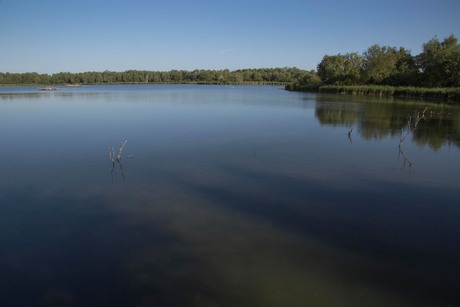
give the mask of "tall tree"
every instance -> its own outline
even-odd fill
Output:
[[[395,86],[411,86],[418,85],[419,69],[416,62],[415,57],[411,55],[410,51],[404,48],[400,48],[396,55],[396,64],[395,62],[396,69],[396,73],[390,76],[388,83]]]
[[[417,56],[417,60],[422,74],[422,85],[429,87],[456,87],[460,86],[460,46],[458,43],[457,38],[452,35],[440,42],[436,37],[424,44],[422,53]]]
[[[364,61],[363,62],[363,79],[365,83],[372,84],[384,84],[390,76],[395,73],[395,56],[396,50],[392,47],[382,46],[375,44],[368,48],[363,54]]]
[[[362,57],[356,53],[348,53],[343,55],[340,54],[331,56],[325,55],[320,63],[318,64],[317,71],[318,76],[327,84],[340,84],[347,85],[358,84],[361,78],[360,74],[362,63]]]
[[[402,47],[396,48],[397,47],[381,46],[375,44],[367,49],[363,54],[363,69],[362,73],[363,81],[368,84],[393,85],[411,85],[416,81],[417,69],[415,61],[409,51]]]

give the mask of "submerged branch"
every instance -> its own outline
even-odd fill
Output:
[[[114,164],[115,162],[114,151],[113,147],[109,147],[109,158],[112,162]]]
[[[120,142],[118,154],[117,155],[115,159],[115,156],[114,147],[109,147],[109,158],[112,162],[112,167],[111,171],[112,179],[112,184],[115,180],[116,168],[115,166],[116,162],[118,163],[122,176],[123,180],[125,179],[125,170],[122,163],[122,154],[125,146],[127,142],[127,140],[123,141],[125,142]],[[133,157],[133,155],[128,155],[128,159],[129,158]]]
[[[398,162],[401,156],[402,156],[404,160],[403,163],[402,167],[403,169],[407,166],[406,165],[410,168],[411,168],[412,164],[411,162],[404,153],[401,146],[399,148],[398,158]]]
[[[121,161],[121,157],[125,144],[126,146],[127,140],[124,141],[126,142],[120,142],[119,151],[117,157],[117,161],[121,162],[119,161]]]
[[[348,138],[350,142],[351,143],[352,143],[352,139],[351,134],[353,130],[353,128],[352,126],[348,133]]]
[[[408,127],[405,135],[403,137],[403,130],[401,127],[400,141],[399,146],[400,148],[402,144],[406,138],[409,134],[414,132],[418,127],[418,125],[423,118],[423,121],[426,117],[425,116],[426,111],[429,110],[429,107],[425,107],[425,108],[422,113],[418,112],[416,118],[415,118],[413,126],[412,125],[412,116],[409,116],[408,119]]]

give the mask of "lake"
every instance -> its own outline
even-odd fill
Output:
[[[403,100],[288,92],[277,86],[140,85],[96,86],[60,87],[57,91],[41,92],[35,87],[0,87],[0,298],[4,306],[460,306],[460,107]],[[120,161],[115,160],[121,143],[126,141]],[[415,125],[417,114],[425,116]],[[113,163],[108,155],[113,146]]]

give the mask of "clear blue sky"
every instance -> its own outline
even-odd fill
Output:
[[[304,69],[315,69],[324,55],[352,52],[361,53],[374,44],[404,47],[411,50],[413,55],[420,53],[422,44],[436,36],[441,39],[453,34],[460,39],[460,0],[388,0],[384,1],[294,0],[273,1],[267,0],[224,1],[216,0],[128,0],[122,1],[110,0],[0,0],[0,72],[26,72],[33,71],[41,73],[97,71],[109,70],[122,71],[130,69],[147,70],[160,70],[229,69],[273,67],[298,67]]]

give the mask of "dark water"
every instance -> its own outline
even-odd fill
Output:
[[[287,92],[277,87],[167,85],[101,86],[66,88],[53,92],[40,92],[31,87],[0,88],[0,299],[3,306],[460,306],[460,108],[411,102]],[[120,142],[125,140],[121,163],[109,161],[109,146],[117,153]],[[425,117],[413,132],[408,131],[408,115],[415,119],[426,107]],[[401,127],[403,136],[410,132],[399,149]]]

